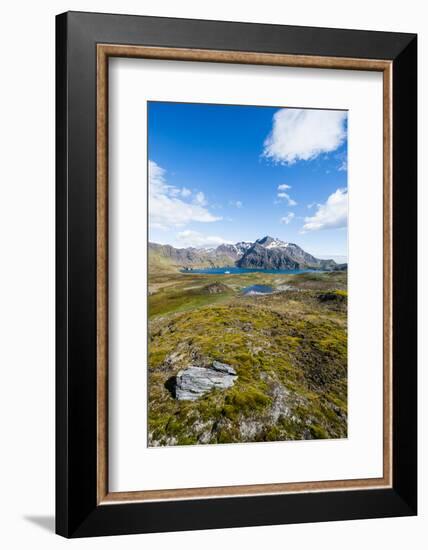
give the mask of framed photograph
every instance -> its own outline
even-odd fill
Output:
[[[57,534],[74,537],[415,515],[417,510],[416,325],[416,35],[407,34],[70,12],[57,16],[57,511]]]

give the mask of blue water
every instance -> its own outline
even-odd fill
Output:
[[[297,274],[316,271],[308,269],[306,270],[271,270],[253,269],[249,269],[234,267],[223,267],[221,268],[210,268],[198,269],[180,270],[184,273],[203,274],[214,274],[218,275],[225,274],[237,274],[254,273],[258,272],[272,274]]]
[[[242,293],[245,294],[269,294],[273,292],[273,287],[265,285],[251,285],[253,286],[249,286],[242,289]]]

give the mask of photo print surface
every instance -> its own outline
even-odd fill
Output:
[[[148,344],[148,447],[325,439],[347,438],[347,269],[348,190],[347,185],[348,112],[344,110],[332,110],[149,101],[148,106]]]

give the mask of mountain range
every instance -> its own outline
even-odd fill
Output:
[[[155,243],[149,243],[149,269],[155,271],[169,271],[179,269],[185,269],[219,267],[236,267],[252,269],[280,270],[297,269],[346,270],[348,264],[338,264],[332,259],[319,259],[306,252],[296,244],[287,242],[268,236],[266,236],[253,242],[239,242],[235,244],[222,244],[215,248],[176,248],[170,245],[163,245]]]

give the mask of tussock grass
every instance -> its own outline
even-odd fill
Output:
[[[218,276],[186,274],[159,274],[151,276],[150,284],[163,286],[149,297],[149,445],[182,445],[200,443],[229,443],[234,442],[347,437],[347,344],[346,301],[332,308],[331,304],[319,302],[318,295],[327,290],[346,298],[346,273],[332,273],[289,275],[255,273],[251,274],[225,276],[220,281],[230,288],[219,294],[208,294],[203,287],[218,280]],[[234,386],[226,390],[214,390],[196,401],[176,401],[165,383],[175,376],[179,370],[191,364],[207,366],[216,360],[232,365],[239,376]],[[293,285],[293,289],[262,296],[241,296],[240,289],[251,284],[267,284],[277,288],[284,284]]]

